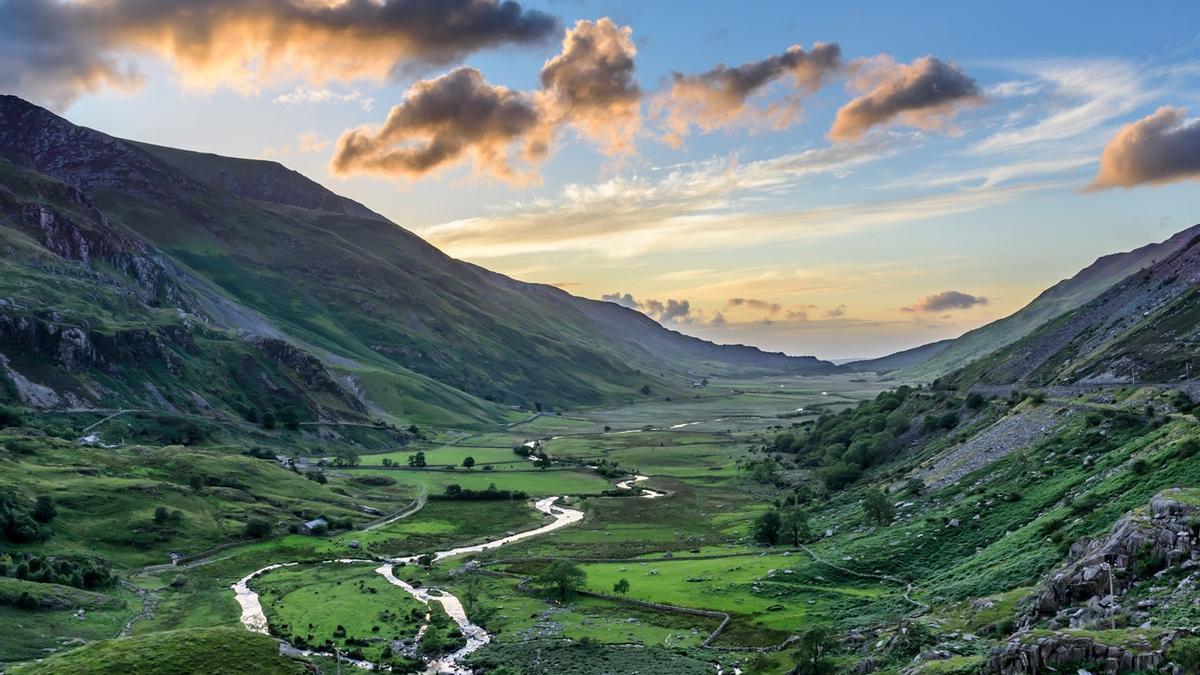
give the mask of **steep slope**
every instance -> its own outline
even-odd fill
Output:
[[[973,363],[944,381],[962,387],[978,384],[1022,384],[1035,385],[1126,382],[1170,382],[1186,377],[1197,351],[1197,328],[1200,324],[1200,236],[1195,237],[1170,256],[1124,279],[1090,302],[1047,323],[1025,337]]]
[[[648,384],[655,394],[681,388],[695,369],[724,365],[765,367],[794,372],[832,372],[835,366],[809,358],[794,358],[738,346],[717,346],[667,330],[634,311],[571,296],[557,288],[523,283],[453,259],[393,223],[272,162],[233,159],[125,141],[82,128],[15,97],[0,97],[0,155],[15,165],[76,188],[111,230],[159,256],[164,274],[190,297],[190,304],[165,303],[197,314],[220,328],[285,340],[319,357],[369,400],[420,399],[439,383],[452,389],[431,392],[451,407],[454,389],[496,403],[566,407],[631,397]]]
[[[1131,274],[1175,253],[1200,232],[1200,224],[1179,232],[1164,242],[1147,245],[1131,251],[1104,256],[1072,277],[1056,284],[1042,293],[1026,306],[1009,316],[968,332],[919,363],[903,366],[897,374],[901,379],[929,380],[949,373],[980,357],[1024,337],[1046,322],[1088,302],[1114,284]],[[857,362],[856,367],[872,369],[886,368],[890,359],[897,354],[872,361]],[[876,368],[867,368],[875,362]]]

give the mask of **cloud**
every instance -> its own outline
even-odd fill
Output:
[[[382,128],[359,127],[342,134],[331,167],[335,174],[369,173],[415,179],[470,160],[476,173],[489,174],[517,185],[537,181],[536,168],[515,169],[510,159],[514,146],[528,166],[546,159],[559,128],[568,124],[599,144],[607,152],[617,154],[631,153],[640,123],[640,92],[632,78],[634,50],[630,27],[618,28],[608,17],[595,21],[580,21],[565,34],[562,53],[546,62],[541,73],[542,89],[528,94],[488,83],[476,69],[463,67],[437,78],[417,82],[406,92],[404,101],[393,108]]]
[[[772,315],[777,314],[782,310],[782,306],[777,303],[773,303],[757,299],[736,297],[726,301],[726,309],[730,309],[744,306],[748,308],[767,312]]]
[[[359,90],[353,90],[345,93],[341,93],[325,88],[302,87],[296,88],[290,92],[278,95],[273,99],[273,103],[289,105],[316,104],[330,102],[344,103],[348,102],[357,103],[366,112],[371,112],[374,104],[374,98],[364,96]]]
[[[1090,187],[1096,189],[1119,187],[1132,187],[1142,184],[1159,184],[1200,179],[1200,120],[1187,120],[1185,109],[1164,105],[1151,115],[1122,127],[1105,147],[1101,156],[1100,171]]]
[[[356,79],[391,80],[413,65],[453,63],[473,51],[506,44],[532,44],[546,39],[559,27],[556,18],[508,0],[348,0],[342,2],[303,0],[207,0],[201,4],[184,0],[109,0],[105,1],[9,0],[0,4],[0,89],[18,92],[63,109],[83,93],[107,87],[136,88],[144,80],[134,62],[141,57],[158,57],[173,67],[187,85],[208,88],[224,85],[251,94],[270,81],[303,79],[315,83]]]
[[[380,128],[361,127],[347,131],[339,138],[331,164],[332,171],[338,175],[363,172],[417,178],[469,160],[477,172],[485,172],[513,182],[529,180],[529,174],[515,169],[509,159],[511,144],[523,146],[522,154],[527,161],[537,161],[547,152],[543,116],[530,97],[502,86],[492,85],[474,68],[462,67],[438,78],[417,82],[406,92],[404,101],[391,110],[384,124]]]
[[[770,128],[783,128],[795,121],[799,111],[801,97],[819,89],[827,77],[842,67],[841,50],[837,44],[816,43],[810,52],[795,44],[781,54],[733,67],[720,66],[696,75],[672,74],[669,88],[654,101],[655,115],[665,115],[668,133],[663,139],[677,147],[694,126],[705,133],[733,125],[764,125]],[[749,99],[763,91],[772,83],[786,77],[790,78],[793,90],[780,101],[761,107],[750,106]]]
[[[828,318],[838,318],[843,317],[846,313],[846,306],[842,304],[834,308],[830,309],[825,312],[825,316]]]
[[[312,131],[300,133],[297,137],[295,144],[285,144],[281,146],[266,146],[260,150],[259,155],[262,159],[267,159],[296,154],[309,154],[321,152],[330,146],[330,140]]]
[[[641,310],[642,306],[629,292],[623,294],[619,293],[605,294],[600,297],[602,301],[615,303],[630,309]]]
[[[689,300],[668,298],[664,301],[650,298],[640,303],[630,292],[601,295],[601,300],[614,303],[643,313],[663,325],[720,326],[726,326],[726,320],[722,313],[716,312],[710,319],[704,311],[692,306]]]
[[[900,308],[906,312],[928,312],[932,313],[971,308],[978,305],[986,305],[989,301],[984,297],[976,296],[954,290],[949,290],[924,297],[911,306]]]
[[[1035,122],[1021,126],[1009,124],[969,148],[975,154],[1007,152],[1036,145],[1040,157],[1044,155],[1046,143],[1080,136],[1132,111],[1149,100],[1151,93],[1144,83],[1154,77],[1125,62],[1112,60],[1057,62],[1018,62],[1015,68],[1033,77],[1032,81],[1001,89],[1004,97],[1037,97],[1031,104],[1033,113],[1041,113]]]
[[[570,251],[589,252],[609,257],[629,257],[659,251],[738,249],[765,243],[827,238],[897,223],[968,212],[1011,201],[1035,191],[1062,186],[1058,183],[1030,183],[979,190],[967,190],[874,202],[851,202],[808,208],[758,209],[753,205],[762,198],[777,193],[813,174],[841,172],[880,156],[884,149],[842,145],[749,163],[707,162],[685,169],[674,170],[655,181],[644,177],[614,178],[592,185],[568,184],[556,195],[527,202],[518,201],[490,214],[457,220],[422,228],[419,234],[455,257],[474,259]]]
[[[983,102],[977,83],[957,65],[927,55],[909,64],[898,64],[887,55],[856,62],[853,84],[864,93],[839,109],[829,135],[832,140],[844,141],[858,138],[875,126],[899,122],[906,125],[923,128],[939,128],[963,106]]]
[[[611,154],[631,153],[641,123],[640,101],[641,93],[633,77],[637,50],[632,40],[632,27],[619,27],[610,19],[606,17],[595,21],[581,20],[565,33],[561,53],[548,60],[541,69],[540,80],[543,88],[539,95],[549,117],[557,124],[567,123]]]

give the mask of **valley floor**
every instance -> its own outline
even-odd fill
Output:
[[[868,472],[859,485],[818,497],[807,493],[816,471],[769,452],[779,433],[826,414],[849,410],[892,385],[867,378],[778,377],[714,382],[690,399],[656,401],[565,415],[538,414],[482,434],[430,429],[424,443],[365,452],[339,467],[309,455],[299,464],[323,467],[327,485],[300,478],[273,458],[249,458],[220,449],[189,451],[125,446],[100,452],[51,444],[4,460],[22,468],[24,486],[51,486],[61,509],[50,543],[16,549],[99,553],[110,559],[123,581],[99,593],[60,586],[69,597],[32,611],[3,603],[0,616],[19,638],[0,641],[0,659],[12,673],[49,672],[77,657],[73,645],[118,637],[204,641],[213,630],[254,628],[284,642],[278,662],[258,672],[288,672],[299,660],[331,673],[338,653],[347,667],[383,664],[398,672],[595,673],[791,673],[806,652],[807,629],[821,625],[840,639],[825,646],[825,667],[850,670],[866,662],[881,672],[977,673],[1029,612],[1029,599],[1078,537],[1101,537],[1124,513],[1137,511],[1165,488],[1200,485],[1198,462],[1166,462],[1195,431],[1194,418],[1169,413],[1152,426],[1104,417],[1163,403],[1165,393],[1129,392],[1111,400],[1088,396],[1017,402],[995,400],[963,413],[956,429],[916,440],[893,460]],[[765,547],[750,536],[756,518],[794,502],[805,503],[811,534]],[[270,513],[276,533],[287,528],[287,513],[322,514],[331,533],[296,533],[248,541],[233,534],[249,512]],[[170,488],[149,468],[130,469],[123,456],[173,476],[197,471],[239,476],[237,483]],[[863,495],[877,487],[892,493],[894,516],[884,525],[863,522]],[[1158,602],[1173,614],[1148,616],[1150,626],[1184,625],[1200,618],[1190,604]],[[108,507],[128,522],[103,522],[98,504],[118,494],[126,501]],[[1,578],[0,596],[49,585]],[[178,529],[150,512],[159,502],[180,513]],[[554,566],[571,568],[566,589],[552,583]],[[419,450],[425,466],[410,465]]]

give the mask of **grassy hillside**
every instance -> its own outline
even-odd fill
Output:
[[[150,675],[169,675],[226,673],[252,675],[269,674],[273,675],[300,674],[308,672],[304,664],[280,655],[278,640],[238,629],[213,628],[174,631],[121,639],[98,642],[76,650],[12,669],[12,675],[38,675],[69,672],[92,675],[122,675],[134,672]]]

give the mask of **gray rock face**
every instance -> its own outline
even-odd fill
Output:
[[[1149,515],[1130,515],[1119,520],[1106,537],[1072,546],[1066,565],[1051,573],[1045,581],[1030,612],[1024,618],[1023,625],[1030,625],[1041,618],[1054,616],[1064,609],[1094,599],[1098,600],[1083,608],[1098,617],[1105,616],[1115,611],[1117,599],[1127,591],[1136,579],[1133,570],[1135,558],[1160,560],[1167,565],[1176,565],[1200,558],[1192,523],[1200,514],[1200,508],[1171,499],[1169,491],[1151,501]]]
[[[254,336],[249,339],[250,343],[259,349],[273,362],[294,372],[308,389],[332,394],[349,407],[360,412],[366,412],[366,407],[358,397],[344,388],[333,378],[320,360],[311,354],[281,339]]]
[[[1064,635],[1060,633],[1034,639],[1015,638],[1005,645],[992,651],[983,671],[988,674],[1015,675],[1055,672],[1057,666],[1092,661],[1105,663],[1105,673],[1110,674],[1160,671],[1177,675],[1182,675],[1184,671],[1166,662],[1164,654],[1175,640],[1193,634],[1187,630],[1179,630],[1166,637],[1158,650],[1148,643],[1125,646],[1109,646],[1089,637]]]

